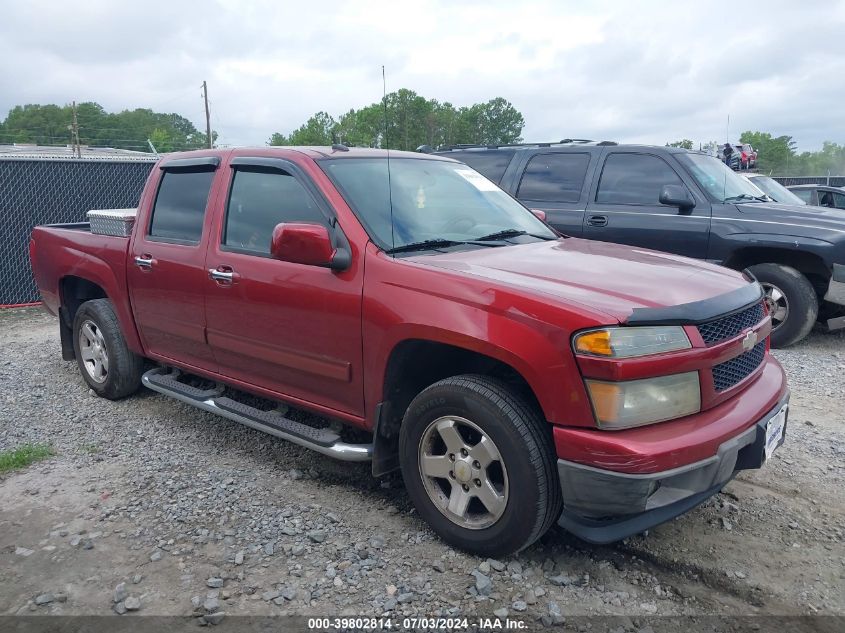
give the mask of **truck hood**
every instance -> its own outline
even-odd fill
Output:
[[[625,321],[637,308],[659,308],[704,301],[739,289],[750,284],[741,274],[735,271],[684,257],[633,247],[574,238],[503,247],[494,247],[409,258],[416,263],[489,279],[493,283],[507,285],[526,291],[556,298],[565,303],[576,303],[608,315],[618,321]]]
[[[755,203],[739,203],[735,205],[744,218],[762,221],[770,221],[779,224],[792,224],[802,228],[815,228],[828,230],[841,233],[841,239],[845,239],[845,210],[807,205],[796,205],[777,203],[757,202]],[[788,226],[778,231],[780,233],[787,232]]]

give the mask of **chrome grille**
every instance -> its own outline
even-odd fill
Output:
[[[737,357],[713,367],[712,372],[715,390],[720,393],[734,386],[753,373],[763,361],[767,342],[763,340],[750,350]]]
[[[711,321],[698,326],[698,330],[704,341],[708,346],[736,336],[746,329],[754,326],[762,321],[765,315],[762,303],[758,303],[740,312]]]

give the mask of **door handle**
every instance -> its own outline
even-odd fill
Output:
[[[593,215],[588,218],[587,222],[590,226],[599,227],[604,227],[608,225],[608,220],[607,216],[601,215]]]
[[[155,262],[152,256],[148,254],[144,254],[139,256],[135,256],[134,262],[138,267],[150,269]]]
[[[220,266],[217,268],[208,269],[209,277],[220,285],[229,285],[235,282],[240,276],[231,268],[227,266]]]

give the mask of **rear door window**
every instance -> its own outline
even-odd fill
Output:
[[[658,205],[660,191],[664,185],[684,185],[681,179],[671,167],[659,157],[653,155],[628,153],[614,153],[606,159],[596,195],[596,202],[610,204],[651,205]]]
[[[835,208],[840,209],[845,209],[845,194],[834,193],[833,195]]]
[[[243,250],[260,254],[269,254],[273,229],[278,223],[299,222],[325,224],[325,219],[314,199],[305,188],[293,175],[277,170],[255,168],[239,169],[234,172],[227,211],[223,245],[235,250]]]
[[[537,201],[560,202],[577,202],[580,198],[590,160],[590,153],[545,153],[538,154],[531,158],[522,177],[517,194],[518,199]]]
[[[208,198],[215,172],[208,169],[192,169],[194,170],[164,171],[162,176],[152,214],[149,231],[149,237],[180,243],[195,244],[200,241]]]

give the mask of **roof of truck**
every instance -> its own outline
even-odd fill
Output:
[[[344,147],[346,146],[250,146],[196,150],[162,155],[162,158],[176,160],[214,156],[222,158],[229,155],[240,156],[270,156],[294,152],[305,155],[315,160],[353,158],[401,158],[437,160],[454,160],[446,157],[416,152],[370,148]]]

